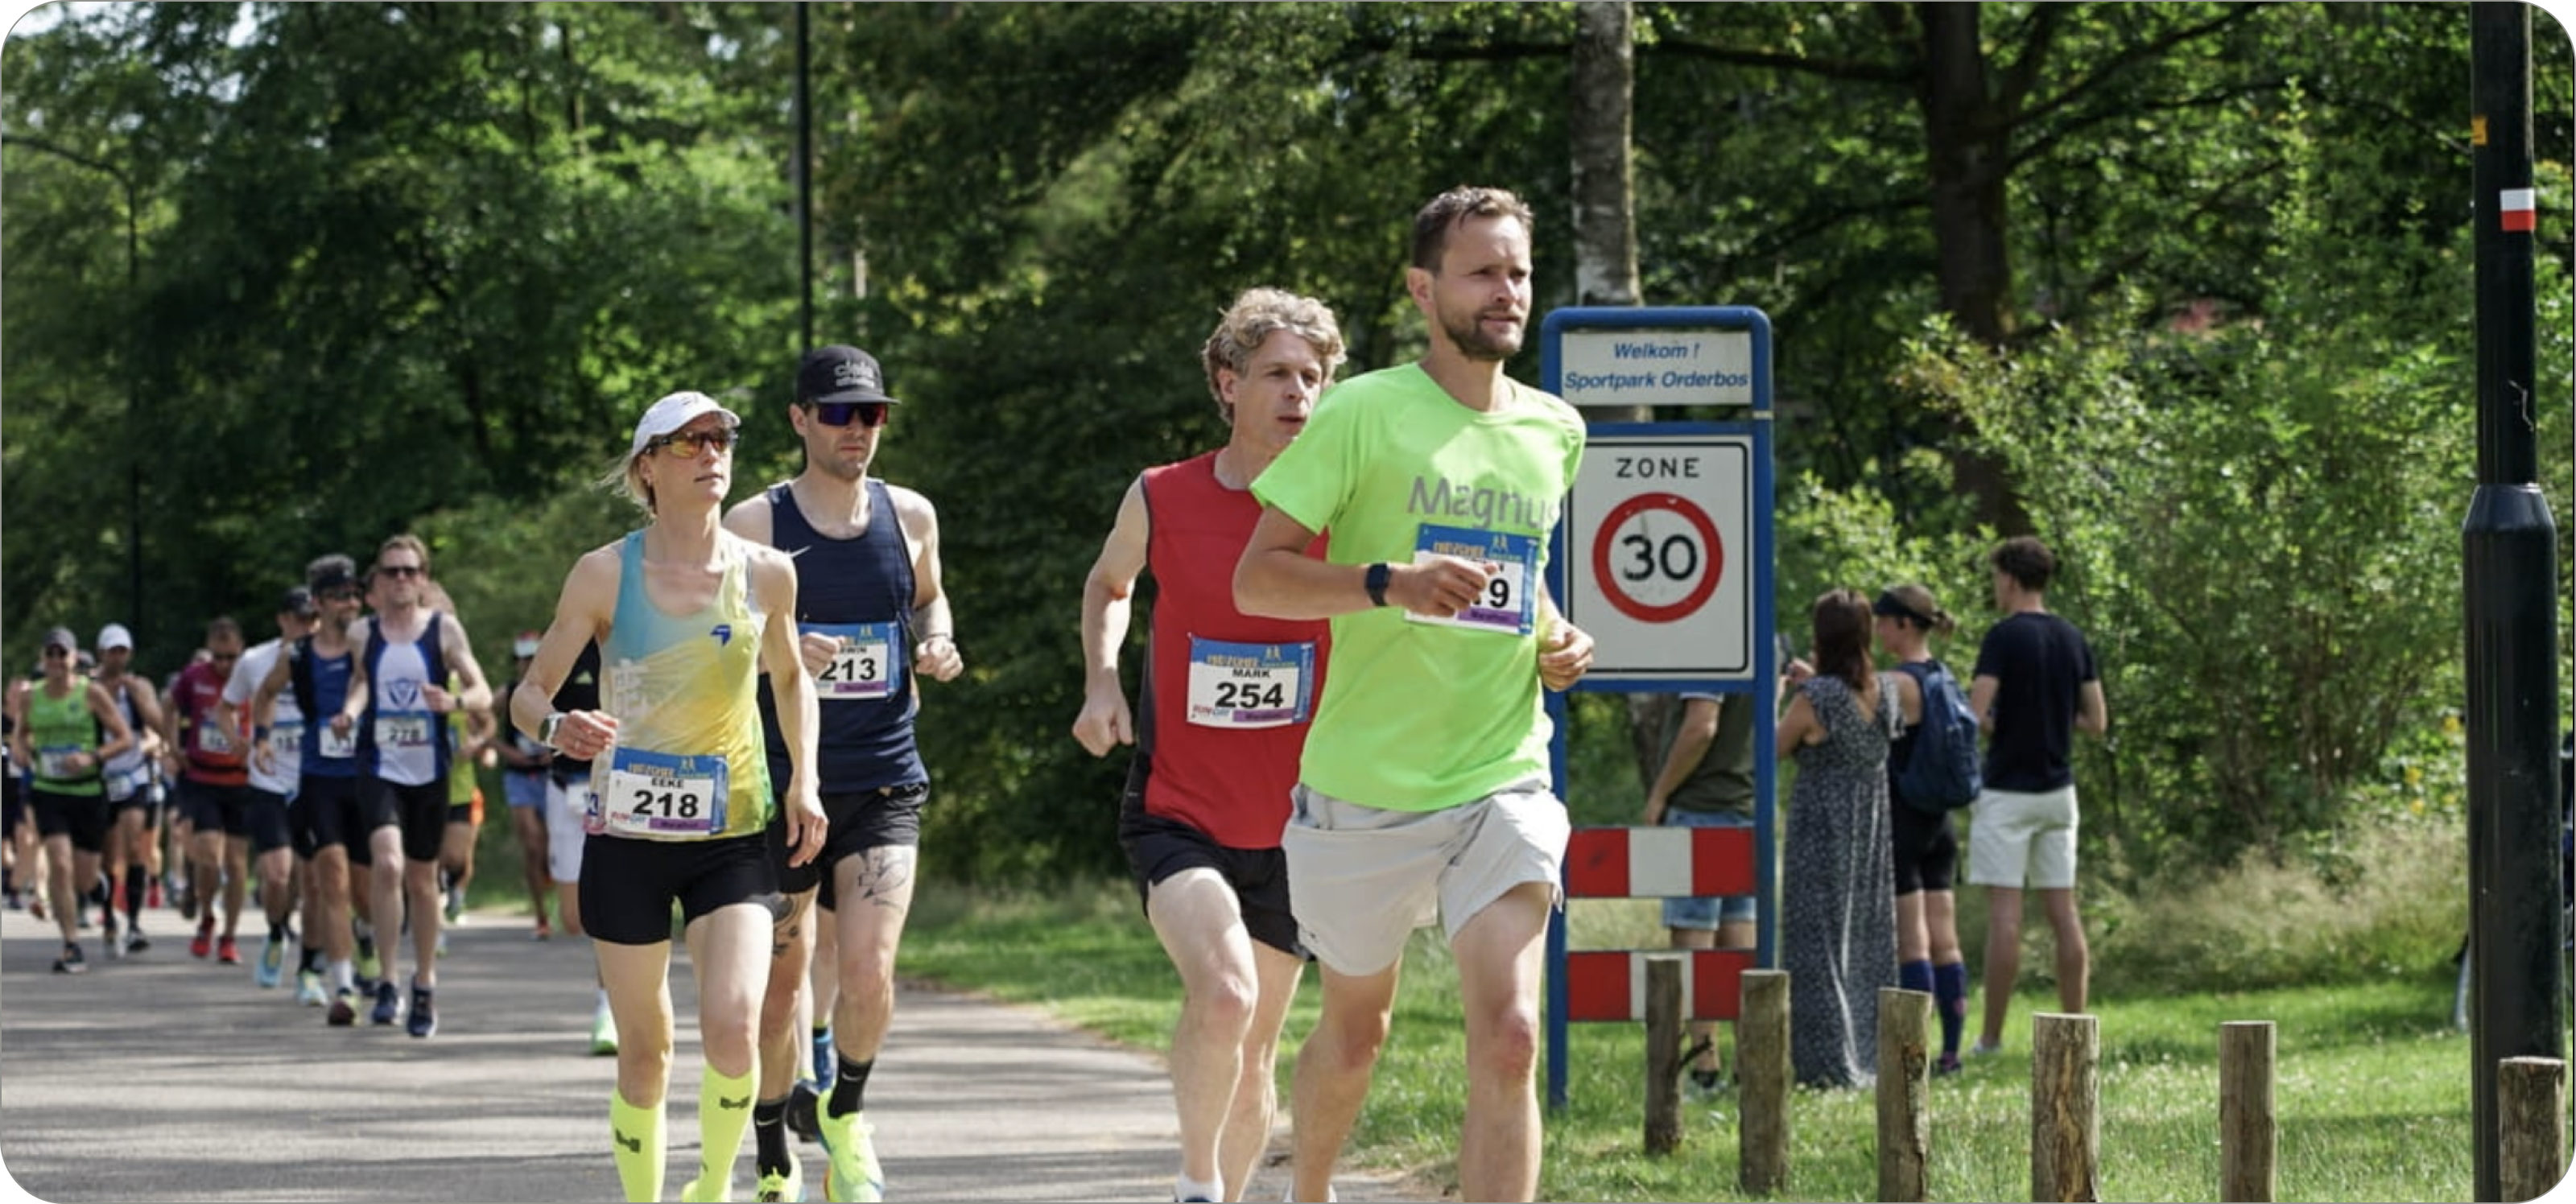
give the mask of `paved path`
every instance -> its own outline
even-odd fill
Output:
[[[20,912],[0,912],[0,1168],[0,1200],[21,1191],[48,1201],[562,1201],[618,1199],[620,1188],[602,1140],[614,1061],[586,1054],[592,985],[587,949],[577,940],[533,941],[524,917],[479,914],[455,933],[441,971],[441,1032],[425,1042],[394,1028],[327,1028],[320,1010],[295,1006],[290,988],[257,991],[248,968],[189,958],[186,925],[174,911],[146,912],[153,948],[121,962],[105,959],[94,930],[82,934],[93,968],[86,976],[53,976],[54,928]],[[869,1086],[878,1147],[897,1199],[1004,1201],[1169,1199],[1176,1130],[1161,1062],[1067,1027],[1036,1011],[905,985],[886,1059]],[[669,1196],[695,1172],[698,1048],[686,956],[676,950],[671,990],[681,1023],[670,1104]],[[1398,1199],[1405,1190],[1391,1179],[1346,1175],[1336,1186],[1343,1200]],[[1281,1200],[1287,1183],[1282,1165],[1257,1174],[1249,1199]],[[799,1143],[812,1199],[820,1199],[820,1147]],[[752,1174],[749,1135],[736,1169],[737,1199],[749,1199]]]

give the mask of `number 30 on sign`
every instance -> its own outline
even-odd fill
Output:
[[[1712,596],[1724,571],[1724,549],[1715,526],[1700,504],[1672,493],[1644,493],[1627,499],[1606,515],[1593,542],[1591,568],[1606,600],[1620,612],[1640,622],[1667,623],[1695,614]]]

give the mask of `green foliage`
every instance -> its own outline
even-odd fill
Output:
[[[2449,317],[2468,308],[2461,250],[2446,244],[2386,243],[2371,270],[2358,270],[2343,252],[2359,235],[2346,214],[2317,206],[2307,182],[2324,164],[2295,110],[2278,125],[2291,169],[2270,217],[2279,243],[2241,274],[2251,305],[2208,328],[2071,328],[2009,356],[1940,336],[1921,342],[1909,380],[1967,417],[2014,472],[2063,568],[2049,603],[2086,630],[2101,662],[2115,736],[2084,755],[2087,815],[2108,818],[2103,835],[2145,867],[2179,858],[2224,864],[2249,845],[2277,854],[2292,834],[2332,831],[2403,725],[2431,723],[2458,695],[2457,519],[2475,446],[2462,360],[2443,334]]]

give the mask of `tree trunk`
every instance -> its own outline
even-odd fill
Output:
[[[1941,305],[1962,331],[1989,347],[2000,347],[2011,331],[2008,315],[2011,275],[2005,240],[2007,209],[2005,182],[2010,125],[1990,87],[1977,4],[1934,1],[1917,5],[1922,27],[1924,71],[1921,96],[1927,148],[1927,171]],[[1948,450],[1958,485],[1977,496],[1979,517],[2007,535],[2030,532],[2033,524],[1999,462],[1967,450],[1959,439]],[[1954,432],[1965,434],[1964,424],[1953,418]]]
[[[1632,4],[1625,0],[1586,0],[1576,5],[1576,29],[1571,68],[1570,150],[1576,245],[1576,303],[1585,306],[1633,306],[1641,303],[1634,202],[1631,144],[1634,61]],[[1626,695],[1631,744],[1639,769],[1641,793],[1650,788],[1662,762],[1661,731],[1674,696],[1642,693]],[[1600,422],[1641,422],[1653,420],[1650,406],[1589,407],[1586,418]]]

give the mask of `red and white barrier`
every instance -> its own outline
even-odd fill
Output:
[[[1575,1022],[1642,1021],[1645,1015],[1645,983],[1647,959],[1653,956],[1679,956],[1686,951],[1609,950],[1568,952],[1568,1019]],[[1691,950],[1682,980],[1682,1015],[1697,1020],[1734,1020],[1740,1006],[1740,975],[1755,964],[1752,950]]]
[[[1597,827],[1574,830],[1566,854],[1566,887],[1569,897],[1698,897],[1753,894],[1756,890],[1754,834],[1751,828]]]

